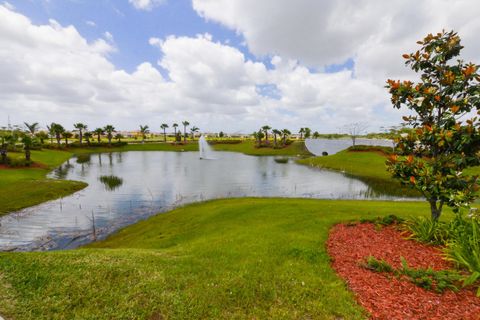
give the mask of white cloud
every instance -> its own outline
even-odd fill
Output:
[[[112,34],[110,32],[106,31],[103,35],[106,40],[111,43],[114,43],[114,38]]]
[[[86,20],[85,23],[86,24],[91,27],[96,27],[96,23],[95,22],[90,20]]]
[[[136,9],[141,10],[149,11],[153,9],[153,8],[161,5],[165,3],[167,1],[165,0],[129,0],[129,4],[130,2]]]
[[[342,124],[363,119],[378,127],[388,121],[396,123],[399,118],[389,105],[385,90],[369,76],[355,76],[348,70],[331,74],[311,71],[297,61],[284,54],[272,57],[273,69],[269,70],[263,63],[248,60],[239,49],[217,41],[209,33],[194,37],[174,36],[163,38],[150,38],[149,43],[159,50],[159,67],[146,62],[142,63],[131,73],[116,68],[109,59],[109,54],[114,51],[113,36],[104,33],[104,38],[89,43],[73,26],[63,26],[52,20],[48,25],[36,25],[24,16],[0,5],[0,114],[11,116],[17,123],[33,121],[45,124],[52,121],[58,121],[68,126],[78,121],[87,122],[91,128],[111,123],[121,129],[134,129],[139,124],[148,124],[155,130],[160,123],[187,120],[205,130],[241,131],[249,132],[268,122],[274,127],[295,129],[305,126],[321,131],[336,131]],[[381,34],[374,40],[383,43]],[[358,54],[356,62],[366,58]],[[160,69],[168,74],[168,78],[163,77]],[[261,90],[262,85],[269,90]],[[359,67],[355,72],[361,73]]]
[[[453,28],[458,31],[469,48],[469,53],[475,53],[477,59],[480,45],[476,39],[476,29],[479,25],[480,3],[475,0],[427,0],[423,1],[409,0],[360,0],[356,1],[344,0],[299,0],[295,1],[285,0],[193,0],[193,7],[199,14],[207,19],[219,22],[235,30],[244,36],[249,49],[256,55],[271,55],[276,54],[289,59],[294,59],[311,66],[321,67],[331,64],[343,63],[346,59],[366,54],[374,60],[380,59],[381,68],[390,63],[395,71],[401,63],[394,62],[404,50],[412,48],[418,40],[430,32],[437,32],[445,28]]]
[[[409,0],[360,0],[356,1],[342,0],[293,0],[192,0],[194,9],[207,20],[218,22],[234,30],[244,37],[248,49],[257,56],[273,56],[272,62],[277,69],[288,70],[273,73],[280,74],[275,80],[282,95],[281,101],[288,109],[297,113],[299,121],[305,121],[309,115],[335,122],[346,122],[353,117],[367,117],[370,122],[382,125],[400,122],[400,116],[392,108],[383,86],[387,78],[411,78],[416,76],[405,67],[401,54],[417,50],[416,41],[422,39],[426,34],[439,32],[443,29],[454,29],[459,32],[465,48],[461,56],[466,60],[480,62],[480,43],[477,38],[477,31],[480,27],[480,2],[473,0],[427,0],[423,1]],[[313,73],[301,65],[322,69],[327,65],[344,63],[348,59],[354,59],[354,73],[342,71],[335,74]]]

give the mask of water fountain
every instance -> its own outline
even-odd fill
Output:
[[[201,135],[200,139],[199,137],[199,149],[200,159],[204,159],[209,160],[214,159],[212,156],[213,151],[211,147],[208,144],[208,143],[205,138],[204,135]]]

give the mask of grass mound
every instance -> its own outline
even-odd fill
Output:
[[[419,212],[429,213],[425,203],[399,203],[368,201],[339,201],[296,199],[268,199],[246,198],[213,201],[187,206],[149,219],[124,229],[106,240],[78,250],[42,253],[0,253],[0,277],[3,281],[4,295],[9,299],[0,299],[0,315],[13,319],[147,319],[163,318],[184,319],[266,318],[363,319],[365,315],[345,286],[330,267],[330,259],[324,247],[330,227],[341,221],[393,214],[404,216]]]

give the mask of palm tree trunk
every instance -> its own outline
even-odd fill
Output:
[[[184,126],[184,143],[188,142],[187,141],[186,130],[186,126]]]
[[[164,129],[164,141],[166,144],[167,139],[166,141],[166,129]]]
[[[25,155],[26,161],[30,161],[31,159],[31,154],[30,149],[31,148],[27,147],[25,149]]]

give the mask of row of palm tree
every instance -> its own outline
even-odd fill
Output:
[[[47,130],[48,134],[42,131],[39,131],[39,124],[36,122],[31,124],[24,122],[28,132],[31,137],[35,136],[39,138],[43,144],[44,139],[50,137],[52,145],[55,138],[59,146],[62,138],[65,139],[65,144],[68,145],[68,139],[72,138],[73,136],[72,132],[68,131],[60,124],[52,122],[50,125],[47,125]],[[89,145],[92,137],[96,136],[99,143],[101,142],[101,137],[106,134],[110,146],[113,138],[119,141],[124,138],[120,133],[113,135],[116,131],[114,126],[110,125],[106,125],[105,127],[99,127],[92,131],[88,131],[88,125],[81,123],[75,123],[74,128],[78,133],[79,143],[82,145],[84,138]],[[140,133],[142,137],[142,143],[144,143],[147,135],[151,132],[148,125],[140,125]],[[187,127],[191,124],[187,121],[182,121],[184,132],[184,142],[187,143]],[[179,129],[177,133],[178,123],[173,123],[172,127],[174,128],[176,140],[180,140],[181,138]],[[170,125],[163,123],[160,127],[163,131],[164,139],[165,143],[167,140],[167,135],[166,130]],[[194,140],[196,134],[200,129],[194,125],[190,130],[192,140]]]
[[[267,146],[270,142],[268,137],[269,131],[270,129],[274,139],[274,146],[278,145],[277,137],[280,137],[283,145],[286,145],[287,139],[291,134],[291,132],[287,129],[280,130],[278,129],[272,129],[269,125],[265,125],[258,131],[253,133],[253,136],[258,143],[258,144],[262,144],[262,139],[265,138],[265,143]]]

